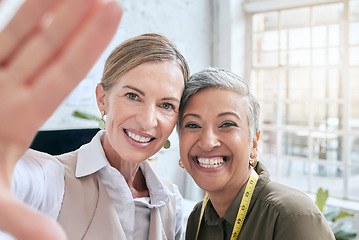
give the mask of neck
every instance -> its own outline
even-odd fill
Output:
[[[248,171],[248,172],[244,178],[235,185],[234,185],[230,187],[225,187],[220,190],[221,191],[216,191],[208,192],[208,195],[214,208],[218,215],[218,216],[222,218],[225,214],[228,208],[242,187],[243,187],[250,177],[251,171]]]
[[[140,168],[139,167],[141,163],[135,163],[122,159],[118,153],[113,149],[109,142],[107,137],[105,137],[102,143],[105,154],[111,166],[118,170],[123,176],[134,198],[149,196],[148,190],[145,179]]]

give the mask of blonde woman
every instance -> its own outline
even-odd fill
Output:
[[[101,130],[92,140],[75,151],[58,156],[53,156],[32,150],[26,152],[15,168],[13,183],[15,196],[54,219],[61,225],[69,239],[182,239],[182,198],[176,186],[159,178],[152,169],[147,159],[160,150],[164,145],[176,124],[181,96],[189,74],[189,69],[185,59],[170,40],[160,34],[144,34],[132,38],[122,43],[111,53],[106,62],[102,78],[96,89],[97,104],[102,117]]]

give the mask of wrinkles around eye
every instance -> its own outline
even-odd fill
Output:
[[[167,110],[171,110],[172,111],[176,110],[176,108],[173,104],[169,103],[163,103],[160,105],[163,109]]]
[[[134,100],[134,101],[139,99],[139,96],[137,94],[133,93],[127,93],[126,96],[128,99],[133,100]]]

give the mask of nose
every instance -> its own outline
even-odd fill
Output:
[[[221,145],[219,138],[216,132],[212,129],[205,129],[202,133],[199,140],[198,145],[201,149],[208,152]]]
[[[147,105],[143,107],[145,108],[140,109],[137,115],[136,116],[136,121],[139,123],[143,130],[149,130],[157,126],[158,125],[158,121],[157,117],[158,113],[157,114],[156,106],[152,105]]]

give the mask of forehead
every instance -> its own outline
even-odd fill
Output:
[[[184,87],[183,75],[180,66],[174,61],[161,61],[157,62],[147,62],[139,65],[133,68],[129,71],[121,76],[113,88],[118,89],[130,85],[139,89],[151,91],[160,87],[167,89],[162,93],[175,93],[179,92],[181,94]]]
[[[198,92],[191,97],[189,99],[183,111],[182,118],[185,114],[192,113],[201,115],[212,116],[218,116],[222,113],[229,112],[233,112],[242,117],[246,114],[246,105],[243,96],[236,92],[229,90],[220,89],[214,88],[207,88],[209,89],[204,89]]]

